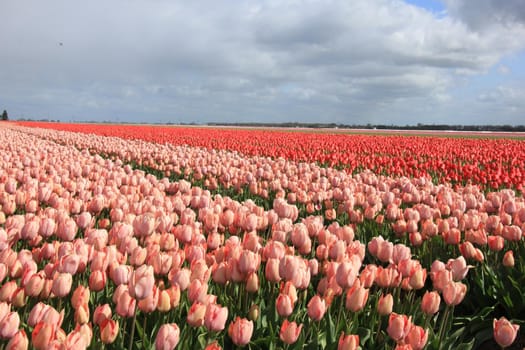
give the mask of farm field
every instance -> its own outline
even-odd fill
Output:
[[[117,125],[0,122],[0,346],[9,349],[74,349],[93,348],[124,349],[498,349],[522,349],[525,345],[523,330],[525,322],[525,203],[522,195],[525,184],[525,140],[511,138],[457,137],[314,132]]]

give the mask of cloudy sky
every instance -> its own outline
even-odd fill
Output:
[[[441,123],[458,124],[525,124],[525,0],[314,0],[97,0],[83,1],[61,0],[6,0],[0,2],[0,110],[6,109],[12,118],[47,118],[68,121],[197,122],[263,122],[284,121],[391,124]]]

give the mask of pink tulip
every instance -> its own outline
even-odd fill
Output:
[[[180,290],[183,291],[187,289],[190,283],[190,279],[191,271],[185,268],[178,270],[174,275],[172,279],[172,283],[179,286]]]
[[[89,303],[90,295],[90,289],[82,285],[79,285],[75,290],[72,295],[71,299],[71,303],[74,309],[76,309],[82,305],[86,305]]]
[[[114,342],[119,333],[119,326],[118,321],[113,320],[110,318],[106,318],[99,324],[100,330],[100,337],[101,341],[105,344],[110,344]]]
[[[32,333],[32,339],[31,343],[34,348],[38,350],[44,350],[48,348],[48,347],[55,338],[55,326],[44,322],[39,322],[35,327]]]
[[[228,316],[228,307],[222,307],[216,304],[209,304],[206,309],[204,320],[204,324],[208,330],[215,332],[220,332],[225,328],[225,324]]]
[[[282,279],[279,273],[279,266],[280,264],[278,259],[273,258],[269,258],[266,263],[265,270],[265,276],[268,281],[273,282],[278,282]]]
[[[290,322],[286,319],[285,319],[280,329],[280,338],[284,343],[288,344],[292,344],[296,342],[299,336],[302,329],[302,324],[298,326],[295,322]]]
[[[428,315],[432,315],[436,313],[439,309],[441,299],[438,292],[434,291],[426,291],[422,298],[421,307],[422,311],[426,314]]]
[[[503,257],[503,265],[506,267],[514,267],[515,262],[513,252],[514,251],[510,250],[506,252]]]
[[[139,300],[147,297],[153,293],[153,286],[155,282],[153,267],[148,265],[142,265],[136,269],[132,272],[128,282],[129,292],[131,296]]]
[[[410,344],[413,350],[422,350],[425,346],[427,342],[428,336],[428,331],[423,329],[422,327],[415,325],[413,325],[408,333],[405,337],[404,339],[405,343]]]
[[[349,334],[351,335],[345,335],[343,331],[340,337],[338,343],[338,350],[357,350],[359,347],[359,335],[355,335]]]
[[[205,317],[206,312],[207,308],[203,303],[197,301],[192,304],[192,305],[188,311],[187,317],[187,321],[190,326],[195,327],[199,327],[203,325],[204,325]]]
[[[7,345],[5,349],[8,350],[27,350],[28,348],[28,338],[24,330],[19,330],[10,340]]]
[[[379,299],[378,301],[377,310],[380,315],[389,315],[392,313],[393,303],[393,297],[391,293],[384,295],[382,294]]]
[[[360,280],[357,279],[352,287],[348,291],[346,297],[346,301],[345,305],[347,309],[351,310],[353,312],[357,312],[363,309],[366,304],[367,300],[368,300],[369,290],[361,286]]]
[[[180,333],[179,327],[174,323],[169,324],[163,324],[160,328],[157,334],[155,341],[155,346],[156,350],[173,350],[177,345],[179,341]]]
[[[20,318],[17,312],[10,312],[0,320],[0,336],[4,339],[11,339],[18,331],[20,324]]]
[[[276,301],[276,308],[278,313],[281,317],[285,317],[289,316],[293,312],[294,304],[291,299],[290,296],[286,294],[280,293],[277,298]]]
[[[214,341],[214,342],[207,345],[204,350],[222,350],[222,347],[216,342],[218,341]]]
[[[241,319],[238,315],[233,322],[229,324],[228,330],[228,334],[232,340],[235,345],[242,346],[247,345],[250,341],[253,331],[253,322],[246,319]]]
[[[107,281],[107,275],[105,271],[99,270],[93,270],[95,271],[91,271],[88,284],[89,285],[89,289],[95,292],[99,292],[103,290],[106,285]]]
[[[73,280],[72,279],[72,275],[69,273],[59,273],[53,280],[53,282],[51,290],[54,295],[60,298],[62,298],[66,296],[70,293],[72,285]]]
[[[136,306],[137,302],[136,299],[132,298],[127,290],[124,290],[121,294],[116,303],[116,309],[115,309],[118,315],[122,317],[133,317],[136,311]],[[123,286],[125,285],[120,285]]]
[[[350,261],[343,261],[337,268],[335,277],[337,282],[341,288],[345,289],[350,287],[354,284],[358,274],[358,270],[354,264]]]
[[[109,304],[102,304],[104,305],[97,306],[93,314],[93,323],[100,326],[101,323],[106,319],[110,319],[112,316],[112,312],[111,308]]]
[[[446,265],[448,270],[449,269],[452,273],[452,277],[454,281],[459,281],[465,278],[468,272],[469,268],[473,267],[471,266],[467,266],[466,259],[462,256],[458,257],[460,258],[454,259],[450,259],[447,263]]]
[[[411,317],[407,317],[406,315],[402,315],[394,313],[391,313],[389,319],[389,323],[387,328],[387,332],[391,338],[395,340],[395,341],[399,341],[403,339],[407,335],[410,330],[412,326]]]
[[[467,290],[467,286],[460,282],[454,282],[452,281],[447,284],[443,290],[443,297],[447,305],[458,305],[464,298]]]
[[[57,237],[64,241],[69,241],[67,242],[73,241],[77,233],[78,228],[76,223],[73,218],[68,218],[58,224],[58,228],[56,233]]]
[[[307,306],[307,312],[310,318],[315,321],[320,321],[323,317],[326,311],[326,304],[324,300],[317,294],[311,298]]]
[[[499,345],[504,348],[510,346],[515,340],[517,333],[519,329],[519,325],[514,325],[504,317],[501,317],[499,320],[495,319],[493,321],[493,330],[494,338]]]
[[[2,302],[6,302],[11,303],[15,292],[18,288],[18,286],[15,280],[11,280],[3,284],[0,289],[0,301]]]

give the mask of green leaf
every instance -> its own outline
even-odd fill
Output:
[[[359,336],[360,342],[361,344],[365,344],[368,341],[372,334],[372,330],[368,328],[360,327],[358,327],[357,332],[357,333]]]
[[[453,348],[457,350],[472,350],[474,345],[475,339],[472,339],[470,342],[466,343],[462,343]]]
[[[332,318],[331,313],[328,313],[328,339],[331,344],[336,342],[336,339],[337,335],[335,334],[335,330],[336,330],[334,322]]]

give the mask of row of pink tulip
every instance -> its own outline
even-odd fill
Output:
[[[442,342],[442,332],[434,334],[433,328],[445,323],[443,319],[467,294],[468,259],[481,266],[486,256],[506,249],[502,263],[509,268],[514,264],[511,247],[521,245],[525,210],[523,199],[508,190],[485,195],[473,186],[456,190],[446,186],[436,186],[427,181],[378,177],[367,173],[352,177],[334,170],[276,160],[236,158],[227,172],[249,178],[250,163],[278,172],[281,163],[292,168],[278,176],[286,192],[277,195],[268,211],[249,200],[241,203],[193,186],[187,181],[172,182],[137,171],[119,159],[111,161],[70,146],[90,143],[84,134],[78,142],[73,135],[29,133],[27,129],[0,129],[0,142],[3,153],[0,163],[1,196],[0,237],[0,299],[5,303],[7,322],[11,325],[10,344],[27,345],[27,331],[35,348],[85,346],[93,342],[92,327],[99,327],[98,340],[109,344],[126,333],[132,342],[137,318],[157,320],[158,326],[145,329],[157,329],[157,347],[174,348],[179,341],[188,346],[197,332],[207,332],[210,348],[232,342],[237,345],[254,344],[253,335],[267,336],[262,323],[263,316],[280,325],[279,338],[287,345],[311,340],[302,325],[328,325],[327,314],[337,315],[336,331],[354,335],[340,335],[339,347],[355,348],[359,343],[377,346],[376,336],[359,340],[357,324],[370,326],[370,319],[376,321],[378,336],[386,332],[396,347],[422,349],[430,337]],[[327,185],[308,189],[317,204],[323,203],[324,216],[301,217],[293,195],[304,177]],[[463,254],[441,263],[431,250],[432,239],[437,237],[447,244],[442,252]],[[501,321],[495,324],[497,339],[503,345],[516,335],[516,329]],[[363,225],[372,223],[391,233],[391,240],[362,231]],[[208,152],[209,163],[227,165],[231,153]],[[115,141],[131,161],[144,155],[133,153],[134,142]],[[105,154],[114,139],[95,140],[88,149]],[[183,148],[186,159],[197,159],[206,151]],[[26,328],[19,329],[21,320],[28,305],[32,305]],[[425,267],[425,258],[414,259],[414,251],[431,257],[432,264]],[[69,318],[76,327],[63,330],[62,319]],[[381,328],[381,318],[389,315],[386,329]],[[51,298],[56,307],[40,302]],[[346,214],[348,223],[336,221]],[[50,140],[60,140],[66,145],[58,145]],[[71,296],[71,306],[62,303]],[[262,300],[272,295],[262,308]],[[126,318],[134,320],[126,326]]]

